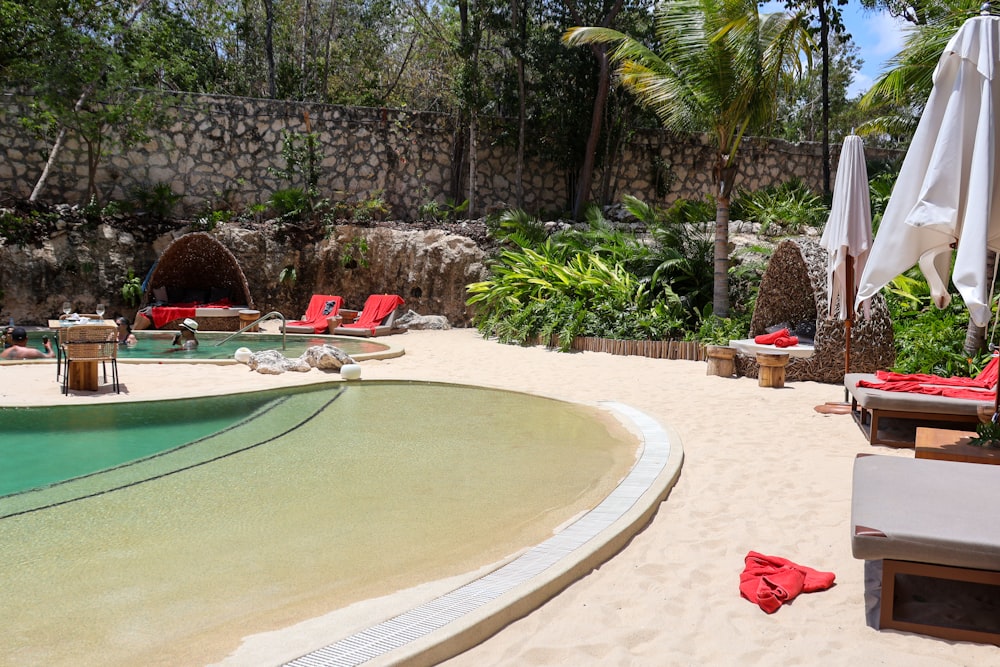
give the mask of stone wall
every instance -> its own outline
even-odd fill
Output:
[[[433,200],[443,204],[450,190],[455,129],[452,117],[444,114],[190,94],[170,104],[169,114],[174,120],[166,129],[153,131],[148,142],[123,151],[109,147],[95,178],[103,198],[125,199],[132,187],[166,182],[182,197],[183,212],[192,216],[225,196],[243,205],[266,202],[273,191],[290,186],[272,172],[285,167],[282,150],[284,132],[319,132],[323,161],[319,188],[323,197],[348,202],[382,196],[395,219],[415,220],[420,206]],[[650,131],[638,133],[609,177],[614,200],[627,193],[647,201],[668,204],[679,198],[700,198],[711,190],[712,150],[705,136]],[[798,177],[816,191],[822,190],[821,148],[819,144],[791,144],[783,141],[750,139],[744,142],[738,186],[753,189]],[[26,133],[17,119],[30,113],[30,98],[0,94],[0,144],[6,147],[5,161],[0,162],[0,190],[27,197],[43,167],[49,145]],[[487,136],[478,137],[477,197],[479,212],[503,209],[515,205],[515,150]],[[524,171],[524,209],[534,212],[567,210],[570,174],[554,165],[529,158]],[[71,137],[44,193],[43,200],[83,203],[87,192],[87,148]],[[868,159],[888,156],[885,151],[867,150]],[[839,146],[832,146],[832,165],[837,165]]]
[[[223,223],[211,233],[233,253],[246,277],[255,306],[263,313],[276,310],[293,319],[302,315],[313,292],[342,295],[347,308],[360,309],[370,293],[396,293],[404,298],[407,308],[423,315],[442,315],[454,326],[470,326],[474,310],[466,304],[465,285],[486,278],[485,254],[472,239],[437,229],[404,231],[391,229],[337,226],[328,238],[309,242],[293,242],[281,236],[273,226],[250,229]],[[129,268],[142,278],[171,242],[190,230],[182,227],[147,241],[104,223],[93,229],[78,224],[64,224],[42,244],[22,246],[0,243],[0,321],[39,326],[59,315],[62,301],[70,301],[79,312],[91,312],[98,301],[106,304],[109,317],[123,314],[133,320],[137,308],[124,302],[119,290]],[[345,253],[355,252],[355,239],[365,239],[363,262],[345,262]],[[297,280],[283,283],[278,278],[285,267],[294,267]]]

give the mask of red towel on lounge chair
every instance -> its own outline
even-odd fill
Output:
[[[151,314],[151,320],[156,328],[161,328],[170,322],[177,319],[194,318],[196,314],[196,308],[227,308],[232,307],[228,298],[227,298],[219,301],[199,305],[196,303],[180,303],[167,306],[155,306],[150,308]]]
[[[153,323],[156,328],[161,328],[173,320],[187,318],[194,318],[196,309],[195,304],[178,304],[171,306],[156,306],[151,308],[152,319]]]
[[[994,399],[994,393],[1000,371],[1000,356],[994,356],[975,378],[961,377],[943,377],[927,374],[903,374],[877,370],[876,375],[882,382],[859,380],[856,386],[896,392],[903,392],[984,401]]]
[[[336,315],[342,305],[342,297],[331,295],[313,295],[302,320],[288,321],[285,325],[298,326],[306,326],[313,327],[315,333],[322,333],[328,330],[328,318]]]
[[[404,300],[397,295],[384,294],[369,295],[356,322],[342,325],[349,328],[370,329],[374,334],[376,327],[398,307],[404,304]]]
[[[825,590],[833,585],[836,575],[831,572],[824,572],[794,563],[786,559],[750,551],[745,559],[745,568],[740,577],[740,593],[746,599],[757,604],[765,613],[774,613],[781,605],[794,599],[799,593]]]

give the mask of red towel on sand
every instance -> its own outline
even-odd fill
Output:
[[[877,371],[876,375],[882,382],[859,380],[856,386],[896,392],[904,392],[964,399],[986,401],[995,399],[994,391],[1000,371],[1000,356],[994,356],[975,378],[961,377],[944,377],[927,374],[904,374],[887,371]]]
[[[773,613],[783,604],[790,601],[803,592],[813,592],[829,588],[834,584],[835,576],[833,572],[823,572],[794,563],[786,559],[750,551],[745,559],[745,568],[740,577],[740,592],[743,597],[756,604],[767,613]]]

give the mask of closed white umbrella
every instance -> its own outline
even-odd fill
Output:
[[[851,329],[854,317],[854,301],[858,286],[858,278],[865,267],[872,241],[869,185],[865,160],[863,142],[860,137],[852,135],[845,138],[838,166],[830,213],[820,243],[829,252],[828,269],[828,286],[829,316],[836,316],[845,321],[845,374],[850,373],[850,357]]]
[[[988,250],[1000,251],[1000,185],[998,181],[996,113],[1000,113],[1000,82],[994,86],[994,74],[1000,74],[1000,17],[980,16],[967,20],[950,40],[935,70],[933,88],[911,143],[860,280],[857,303],[868,300],[895,277],[918,263],[929,283],[936,306],[943,309],[949,302],[947,283],[952,250],[957,247],[952,279],[968,307],[971,319],[981,327],[989,323],[990,278],[986,272]]]

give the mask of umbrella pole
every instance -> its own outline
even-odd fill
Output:
[[[850,354],[852,331],[852,326],[854,315],[854,301],[855,297],[854,290],[854,257],[848,255],[846,263],[846,285],[845,294],[846,298],[845,339],[845,375],[850,374]]]

